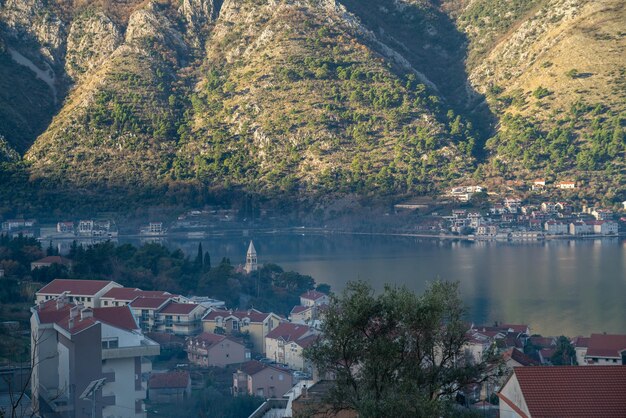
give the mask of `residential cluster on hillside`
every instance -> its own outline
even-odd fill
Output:
[[[619,225],[615,215],[611,210],[590,206],[583,206],[582,210],[576,211],[572,204],[563,201],[559,202],[545,201],[538,205],[524,204],[520,198],[510,197],[499,203],[490,206],[487,211],[482,212],[463,209],[453,209],[450,215],[440,217],[440,227],[451,232],[473,236],[479,239],[532,240],[543,239],[547,236],[610,236],[617,235],[619,231]]]
[[[212,367],[233,369],[231,391],[233,396],[253,395],[269,399],[255,412],[254,417],[287,416],[318,401],[330,385],[303,357],[304,350],[319,338],[329,295],[316,291],[308,291],[301,295],[299,304],[292,309],[289,318],[255,309],[227,309],[224,304],[209,298],[190,298],[164,291],[146,291],[136,288],[126,288],[112,281],[56,279],[36,292],[36,304],[32,309],[32,344],[35,360],[31,385],[34,410],[49,410],[61,416],[89,417],[95,401],[99,416],[146,417],[144,402],[183,402],[190,396],[193,376],[188,370],[153,371],[152,360],[161,350],[178,344],[185,351],[188,363],[182,366],[200,369]],[[522,368],[563,364],[610,367],[626,364],[626,335],[595,334],[566,340],[532,334],[528,325],[506,324],[482,326],[472,324],[468,326],[465,360],[479,362],[488,354],[501,356],[507,370],[495,386],[479,385],[464,388],[457,396],[465,405],[499,412],[502,417],[533,417],[532,395],[525,401],[525,381],[550,389],[544,382],[533,381],[533,373],[546,374],[548,381],[568,386],[567,373],[586,375],[584,371],[558,372],[564,367],[548,367],[549,371],[525,372]],[[594,376],[601,382],[611,373]],[[495,394],[500,398],[499,406],[492,404]],[[511,390],[520,392],[521,396],[510,396]],[[568,355],[564,345],[572,349]]]
[[[283,396],[298,380],[311,377],[312,367],[304,361],[303,350],[316,340],[324,306],[329,300],[327,295],[312,290],[303,294],[292,322],[272,312],[261,312],[255,309],[241,310],[226,309],[223,302],[201,297],[186,297],[164,291],[146,291],[136,288],[126,288],[113,281],[56,279],[36,292],[36,304],[32,309],[32,344],[36,359],[32,382],[33,410],[48,410],[77,417],[90,415],[91,397],[80,397],[91,382],[102,381],[95,399],[103,416],[146,417],[143,403],[152,388],[156,394],[149,399],[171,401],[185,398],[190,377],[179,370],[155,378],[150,358],[159,354],[160,344],[168,344],[167,334],[176,339],[185,338],[184,347],[189,363],[198,367],[222,367],[238,365],[233,377],[232,392],[235,397],[243,393],[264,397]]]

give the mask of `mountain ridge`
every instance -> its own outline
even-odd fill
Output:
[[[448,186],[469,181],[481,181],[495,189],[505,188],[507,181],[529,179],[538,176],[577,178],[590,186],[581,196],[608,194],[613,200],[624,194],[624,106],[620,92],[605,92],[604,112],[595,111],[597,99],[575,111],[580,93],[568,81],[583,82],[602,90],[599,77],[568,77],[563,70],[547,79],[537,56],[553,56],[552,69],[566,65],[558,59],[563,41],[582,39],[580,33],[593,37],[604,30],[611,39],[596,39],[607,55],[607,72],[617,72],[610,80],[620,81],[624,35],[619,29],[624,1],[578,2],[571,0],[499,1],[354,0],[185,0],[177,5],[167,2],[97,2],[44,4],[37,0],[7,0],[0,10],[0,39],[36,63],[49,65],[63,102],[48,105],[57,111],[50,122],[30,130],[38,137],[24,156],[31,179],[44,179],[69,187],[121,187],[129,190],[184,183],[211,190],[237,190],[272,198],[328,199],[348,194],[389,197],[440,192]],[[28,99],[9,106],[0,96],[0,122],[22,119],[22,126],[44,118],[29,111]],[[15,136],[20,125],[0,123],[0,129],[13,149],[26,150],[27,134]],[[15,65],[8,57],[0,47],[0,71]],[[596,27],[596,20],[614,19],[609,29]],[[608,171],[614,174],[605,185],[599,181]],[[519,51],[545,48],[533,56]],[[562,97],[554,86],[565,86]],[[26,76],[32,86],[38,78]],[[44,94],[41,86],[32,90]]]

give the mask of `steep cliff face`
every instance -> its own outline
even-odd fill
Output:
[[[120,28],[107,16],[101,11],[88,9],[76,16],[71,23],[67,40],[67,53],[65,59],[65,69],[68,75],[76,82],[85,74],[101,66],[122,43],[123,37]]]

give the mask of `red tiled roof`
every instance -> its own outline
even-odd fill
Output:
[[[626,335],[596,334],[592,334],[588,342],[588,349],[586,355],[588,357],[609,357],[620,358],[622,351],[626,350]]]
[[[93,308],[93,314],[94,318],[115,327],[127,330],[135,330],[139,328],[131,311],[128,306],[122,306],[120,307],[111,307]]]
[[[175,388],[182,389],[187,388],[190,383],[190,376],[189,372],[185,371],[173,371],[175,372],[157,373],[151,375],[148,384],[150,389],[158,389]]]
[[[537,366],[541,364],[525,354],[519,350],[515,349],[516,348],[511,348],[503,353],[503,358],[506,360],[511,359],[523,366]]]
[[[122,287],[118,288],[114,288],[110,290],[101,297],[106,298],[111,298],[126,301],[131,301],[137,297],[171,297],[175,296],[168,292],[162,291],[145,291],[138,288],[127,288]]]
[[[573,346],[576,347],[588,347],[590,337],[586,337],[578,336],[571,341]]]
[[[281,338],[285,341],[297,341],[311,331],[311,328],[305,325],[301,325],[290,323],[282,323],[273,330],[269,332],[266,336],[266,338],[277,339]]]
[[[302,305],[297,305],[291,310],[291,314],[297,314],[308,310],[312,308],[311,307],[301,306]]]
[[[263,370],[268,367],[267,365],[258,361],[254,360],[252,360],[241,365],[239,369],[242,372],[250,376],[252,376]]]
[[[58,322],[68,315],[70,310],[74,305],[69,303],[66,303],[61,306],[60,309],[57,309],[57,300],[49,300],[37,306],[37,313],[40,323],[44,323],[46,324]]]
[[[529,367],[513,368],[521,389],[527,406],[532,417],[548,417],[552,418],[565,417],[587,417],[624,418],[626,409],[626,366],[595,366],[591,367],[573,366],[556,366],[552,367]]]
[[[290,370],[272,365],[268,365],[255,360],[253,360],[242,364],[239,368],[239,370],[248,375],[253,376],[263,370],[267,368],[271,368],[277,371],[282,372],[286,374],[290,374]]]
[[[81,313],[79,310],[70,328],[69,316],[71,308],[75,307],[76,304],[66,303],[57,310],[56,300],[49,300],[43,304],[39,305],[37,309],[40,323],[55,323],[74,334],[93,325],[98,321],[103,322],[115,327],[127,330],[135,330],[139,328],[130,309],[126,306],[121,307],[87,308],[93,312],[93,316],[81,320]]]
[[[550,347],[556,345],[555,339],[551,337],[532,336],[531,338],[530,336],[530,341],[533,345],[541,347]]]
[[[92,317],[81,319],[80,314],[73,320],[70,327],[70,320],[69,315],[61,320],[55,323],[60,326],[72,334],[76,334],[99,323],[98,321]]]
[[[202,341],[206,343],[207,345],[211,345],[217,343],[218,343],[226,339],[226,336],[218,334],[204,332],[192,339],[195,341]]]
[[[319,335],[313,334],[311,335],[310,335],[300,339],[296,342],[300,347],[305,348],[309,347],[310,346],[314,343],[316,342],[319,337]]]
[[[310,290],[300,296],[302,298],[314,301],[328,295],[314,290]]]
[[[245,318],[249,318],[251,322],[262,322],[271,314],[261,312],[254,309],[250,309],[252,310],[242,311],[216,310],[210,311],[202,320],[209,321],[214,321],[218,317],[226,318],[230,316],[233,316],[242,321]]]
[[[129,304],[133,308],[138,308],[155,309],[160,307],[170,299],[169,297],[138,297]]]
[[[172,302],[159,311],[160,314],[185,314],[185,315],[190,313],[200,305],[196,304],[188,304],[182,303]]]
[[[82,280],[60,279],[56,279],[51,282],[39,290],[37,293],[42,294],[60,294],[66,291],[73,295],[89,296],[93,296],[111,283],[116,283],[111,281],[95,280]]]

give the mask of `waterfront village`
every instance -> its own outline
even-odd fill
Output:
[[[32,365],[7,365],[0,369],[5,381],[25,381],[30,395],[20,399],[20,407],[36,416],[55,417],[135,417],[178,416],[191,401],[192,393],[212,382],[231,398],[255,396],[260,405],[249,417],[264,418],[308,416],[321,417],[357,417],[349,411],[330,415],[322,400],[334,376],[320,375],[302,353],[319,339],[331,296],[318,290],[306,290],[286,318],[273,312],[229,306],[209,295],[185,296],[167,291],[124,287],[111,280],[54,279],[35,292],[30,321]],[[535,334],[529,324],[479,324],[467,323],[464,361],[479,362],[488,353],[499,355],[502,365],[491,380],[461,388],[455,395],[460,407],[477,410],[488,416],[513,417],[538,416],[550,416],[549,406],[540,395],[550,393],[562,405],[578,405],[583,398],[589,411],[603,411],[612,396],[622,397],[625,382],[623,368],[613,366],[626,365],[626,335],[592,334],[588,336],[544,336]],[[245,264],[238,266],[242,274],[252,278],[260,268],[254,244],[250,241]],[[316,406],[321,407],[325,414],[302,415]],[[579,366],[569,368],[553,367],[566,364]],[[5,392],[0,399],[9,399]]]
[[[480,205],[469,205],[476,195],[488,195],[482,186],[465,186],[450,189],[445,196],[448,200],[417,199],[395,204],[392,213],[385,213],[387,218],[397,217],[396,225],[380,221],[382,232],[452,238],[459,237],[478,240],[533,241],[549,238],[578,238],[616,236],[626,229],[626,201],[622,203],[622,208],[616,211],[596,205],[583,204],[579,207],[566,200],[533,199],[534,204],[515,196],[506,197],[499,201],[487,201]],[[202,210],[192,210],[180,215],[168,225],[163,221],[153,220],[136,230],[125,228],[125,235],[138,236],[145,240],[156,239],[169,236],[180,238],[195,239],[208,238],[213,231],[226,228],[248,230],[249,226],[244,219],[238,219],[237,210],[208,207]],[[120,233],[115,221],[108,219],[84,219],[76,221],[59,221],[55,224],[38,225],[37,219],[7,219],[1,223],[2,233],[14,237],[21,235],[46,240],[65,240],[67,244],[73,240],[85,243],[116,239]],[[312,232],[333,232],[325,227],[321,228],[311,227]],[[546,181],[538,179],[532,187],[542,188]],[[563,187],[571,187],[571,182],[565,182]],[[260,217],[269,218],[263,210]],[[414,214],[408,223],[407,214]]]

